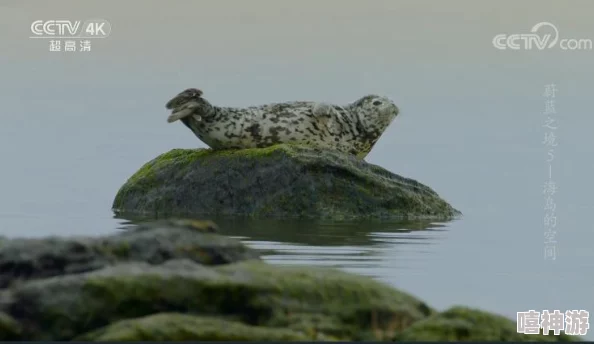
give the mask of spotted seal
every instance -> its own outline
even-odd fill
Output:
[[[260,148],[282,143],[296,143],[336,150],[363,158],[368,154],[384,131],[399,113],[398,107],[388,98],[375,95],[368,95],[344,106],[317,102],[297,101],[239,108],[214,106],[202,97],[202,91],[191,87],[178,94],[166,104],[166,108],[173,111],[168,118],[169,123],[180,120],[202,141],[213,149],[227,149]]]

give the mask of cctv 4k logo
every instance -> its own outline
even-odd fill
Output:
[[[45,38],[58,39],[81,38],[104,38],[108,37],[111,31],[111,25],[107,20],[101,19],[93,19],[84,21],[59,20],[36,20],[31,25],[31,31],[33,35],[29,38]]]

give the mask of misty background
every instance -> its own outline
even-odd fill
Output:
[[[345,104],[371,92],[390,97],[402,111],[365,160],[430,186],[465,215],[461,220],[443,225],[447,230],[419,233],[432,244],[418,248],[397,244],[407,237],[387,239],[374,252],[380,258],[373,264],[351,267],[353,271],[374,276],[416,295],[438,309],[461,303],[514,317],[517,311],[553,309],[594,309],[590,286],[594,285],[592,242],[594,151],[592,99],[594,76],[594,51],[533,50],[499,51],[491,43],[496,34],[528,33],[537,22],[549,21],[558,27],[561,38],[594,38],[593,1],[403,1],[399,0],[201,1],[60,1],[44,2],[5,0],[0,3],[0,157],[0,236],[101,235],[116,231],[119,223],[110,210],[116,191],[142,164],[173,148],[205,147],[181,123],[167,124],[164,103],[184,88],[197,87],[214,105],[245,106],[296,100],[315,100]],[[49,40],[28,38],[34,20],[86,20],[100,17],[111,23],[110,37],[92,40],[91,52],[49,52]],[[557,261],[544,261],[544,183],[548,178],[547,150],[544,144],[544,84],[557,84],[556,106],[557,142],[551,177],[557,184]],[[280,238],[252,244],[272,246],[292,252]],[[325,255],[323,246],[303,253],[308,257]],[[350,269],[336,257],[334,266]]]

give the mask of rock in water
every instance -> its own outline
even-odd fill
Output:
[[[370,278],[328,268],[271,265],[254,258],[255,252],[236,240],[216,234],[216,225],[209,221],[176,220],[147,224],[133,230],[100,238],[81,238],[9,239],[0,242],[0,275],[10,278],[0,289],[0,341],[176,341],[367,341],[557,341],[582,340],[577,336],[536,336],[516,333],[516,325],[512,320],[478,310],[458,307],[439,313],[417,297]],[[209,257],[220,257],[221,253],[228,258],[216,261]]]
[[[239,240],[214,234],[213,230],[217,226],[210,221],[170,220],[140,225],[133,230],[124,231],[105,237],[78,237],[64,238],[54,237],[38,239],[14,239],[6,240],[0,244],[0,289],[18,281],[45,278],[66,274],[73,274],[91,271],[122,262],[139,261],[157,265],[171,259],[188,259],[204,265],[219,265],[244,260],[259,259],[259,253],[243,245]]]
[[[206,149],[189,150],[175,149],[147,163],[122,186],[113,203],[115,213],[163,216],[182,215],[240,215],[260,217],[280,217],[326,219],[378,218],[386,219],[407,218],[424,218],[449,219],[460,214],[430,188],[411,179],[403,178],[380,167],[336,151],[303,146],[279,145],[273,147],[222,151]]]

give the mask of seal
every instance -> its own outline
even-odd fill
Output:
[[[388,98],[376,95],[368,95],[346,105],[342,106],[326,103],[306,101],[297,101],[239,108],[214,106],[202,97],[203,91],[191,87],[178,94],[166,104],[166,109],[173,111],[167,120],[171,123],[179,120],[186,126],[202,141],[213,149],[232,149],[261,148],[283,143],[301,144],[335,150],[364,158],[371,150],[382,134],[399,113],[398,107]]]

